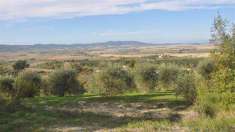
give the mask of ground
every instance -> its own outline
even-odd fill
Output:
[[[23,101],[25,107],[12,114],[1,113],[0,126],[1,131],[76,131],[143,131],[150,130],[148,131],[166,130],[183,131],[186,129],[178,124],[182,118],[186,118],[185,113],[187,112],[188,106],[185,102],[182,97],[177,97],[171,92],[157,92],[159,93],[147,94],[130,94],[112,97],[103,97],[91,95],[61,97],[39,97],[31,99],[27,99]]]

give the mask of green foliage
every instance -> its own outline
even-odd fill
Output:
[[[226,106],[228,109],[232,102],[232,92],[234,91],[235,85],[235,43],[233,40],[233,35],[226,31],[226,22],[219,16],[215,19],[215,23],[214,30],[217,34],[211,37],[214,37],[218,39],[219,39],[219,50],[213,53],[212,57],[215,63],[215,71],[212,76],[212,85],[213,89],[210,90],[213,92],[218,93],[218,94],[220,98],[220,102],[222,102],[224,106]]]
[[[126,91],[131,90],[131,89],[136,87],[134,81],[133,76],[128,73],[129,72],[119,67],[118,67],[113,66],[109,67],[100,73],[99,77],[100,87],[103,95],[110,96],[120,94]]]
[[[181,72],[179,66],[172,64],[163,64],[160,66],[160,70],[159,75],[160,73],[159,79],[164,86],[167,87],[174,85],[177,79],[178,74]]]
[[[192,104],[196,101],[197,93],[195,81],[195,75],[191,72],[186,72],[184,73],[179,75],[179,76],[176,83],[177,83],[177,86],[175,90],[177,95],[183,95],[184,97],[187,101],[188,102]]]
[[[20,60],[16,61],[13,65],[14,70],[19,71],[20,71],[28,67],[29,67],[29,65],[26,60]]]
[[[141,80],[137,80],[140,81],[143,85],[143,87],[147,87],[148,91],[151,91],[155,89],[157,82],[159,78],[159,74],[156,68],[154,67],[148,67],[144,66],[146,67],[140,67],[138,70],[138,75],[140,79]]]
[[[64,96],[66,94],[70,94],[74,95],[81,94],[85,92],[83,88],[81,87],[80,83],[77,79],[77,73],[75,71],[71,70],[60,70],[53,72],[49,77],[49,86],[51,90],[51,93],[58,96]]]
[[[215,17],[214,22],[212,29],[212,37],[211,41],[216,44],[220,44],[223,43],[223,42],[226,38],[228,34],[227,35],[226,29],[227,25],[227,21],[223,19],[221,15],[219,14]]]
[[[78,73],[82,72],[84,69],[84,68],[81,64],[74,62],[69,63],[71,64],[72,69],[73,69]]]
[[[218,100],[219,102],[219,99],[217,95],[217,94],[208,93],[203,96],[200,96],[197,103],[198,103],[196,107],[196,110],[202,115],[209,116],[207,117],[212,117],[216,116],[217,111],[218,113],[219,107],[218,109],[219,105],[217,102]]]
[[[8,96],[12,98],[15,94],[16,91],[14,87],[14,82],[15,80],[13,78],[9,77],[1,77],[0,80],[0,91],[4,93]]]
[[[9,75],[13,73],[13,71],[9,66],[8,64],[3,64],[5,65],[0,64],[0,75],[4,76]]]
[[[233,132],[233,126],[235,121],[233,116],[228,115],[217,118],[211,118],[209,117],[199,118],[195,120],[191,120],[185,124],[189,127],[190,129],[191,127],[190,131],[197,132]]]
[[[34,72],[22,72],[24,73],[20,73],[16,79],[15,83],[15,87],[17,91],[17,97],[20,98],[33,97],[37,95],[39,95],[40,90],[42,82],[41,79],[40,75]]]
[[[197,72],[206,79],[210,79],[211,74],[213,73],[215,69],[215,65],[213,61],[208,59],[202,61],[200,61],[197,67]]]
[[[47,69],[59,69],[63,67],[64,66],[64,62],[58,61],[49,61],[51,62],[47,62],[37,65],[37,67]]]
[[[134,68],[136,64],[136,60],[132,59],[127,59],[123,58],[119,60],[123,63],[122,64],[126,65],[130,68]]]

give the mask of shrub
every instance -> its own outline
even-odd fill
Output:
[[[196,97],[197,93],[195,81],[194,74],[190,72],[186,72],[179,75],[179,76],[177,80],[176,94],[183,95],[187,102],[191,103],[191,104],[195,102],[196,101]]]
[[[42,63],[38,65],[37,66],[37,67],[45,69],[58,69],[63,67],[64,66],[64,62],[58,61],[51,61],[49,62]]]
[[[159,78],[159,74],[156,68],[152,67],[141,67],[138,72],[138,75],[140,79],[139,81],[146,87],[147,87],[149,91],[154,90],[154,89]]]
[[[206,80],[199,78],[198,77],[197,88],[197,94],[196,109],[201,115],[204,115],[209,117],[213,117],[215,116],[219,109],[218,109],[221,105],[218,93],[212,93],[208,91],[210,91],[209,87],[210,87],[207,83],[206,85]]]
[[[134,68],[136,64],[136,60],[132,59],[127,59],[129,60],[125,59],[121,59],[122,63],[130,68]]]
[[[201,104],[197,106],[197,109],[199,113],[206,116],[213,117],[216,115],[216,106],[213,104],[214,103],[206,100],[204,102],[200,103]]]
[[[207,117],[194,119],[194,120],[187,121],[185,124],[192,130],[190,131],[205,132],[203,131],[210,132],[231,132],[233,131],[234,121],[234,117],[235,116],[227,114],[229,115],[220,115],[219,117],[213,118]]]
[[[211,60],[204,60],[200,62],[199,63],[197,67],[197,69],[198,73],[206,79],[210,79],[211,74],[215,69],[215,65],[213,61]]]
[[[110,96],[120,94],[124,92],[133,89],[131,88],[135,88],[135,84],[134,81],[133,76],[131,76],[128,72],[128,71],[121,69],[123,68],[113,66],[111,67],[110,67],[101,72],[99,76],[99,81],[101,85],[102,91],[101,89],[103,95]]]
[[[177,79],[178,74],[180,73],[180,69],[177,65],[171,64],[164,64],[160,66],[159,79],[161,82],[165,87],[170,86],[174,84],[175,84],[175,83]]]
[[[60,70],[56,71],[49,76],[49,84],[51,91],[52,94],[59,96],[63,96],[67,93],[68,94],[81,94],[85,92],[84,88],[82,88],[79,82],[76,77],[77,77],[77,73],[75,71],[71,70]]]
[[[0,63],[0,75],[5,76],[5,75],[9,75],[13,73],[13,70],[7,65],[1,65]]]
[[[14,96],[16,91],[14,87],[14,79],[10,77],[4,77],[0,78],[0,91],[1,91],[7,95],[7,96],[12,97]]]
[[[34,72],[24,72],[20,74],[19,74],[15,82],[15,87],[17,91],[17,97],[23,98],[28,97],[33,97],[39,94],[41,85],[42,83],[40,75]]]
[[[29,67],[29,65],[26,60],[20,60],[16,61],[13,65],[13,69],[17,71],[20,71],[28,67]]]

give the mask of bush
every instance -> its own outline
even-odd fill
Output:
[[[0,63],[0,75],[5,76],[5,75],[9,75],[13,73],[13,70],[7,65],[1,65]]]
[[[121,69],[123,68],[117,67],[110,67],[100,73],[99,77],[99,81],[101,85],[101,93],[107,96],[110,96],[120,94],[124,92],[133,89],[131,88],[135,88],[135,84],[134,81],[133,76],[131,76],[128,72],[128,71]]]
[[[14,79],[10,77],[1,77],[0,80],[0,91],[4,93],[9,97],[13,97],[14,96],[16,91],[14,87]]]
[[[190,72],[187,72],[180,74],[177,80],[176,94],[179,95],[185,96],[183,97],[185,98],[187,102],[191,103],[191,104],[195,102],[196,100],[197,93],[195,81],[194,74]]]
[[[204,60],[200,62],[199,63],[197,67],[197,69],[198,73],[206,79],[210,79],[211,72],[212,73],[215,69],[215,65],[213,61],[209,60]]]
[[[77,77],[77,73],[75,71],[71,70],[60,70],[56,71],[49,76],[49,86],[51,90],[51,93],[58,96],[63,96],[67,93],[68,94],[81,94],[85,92],[84,88],[82,88],[79,82],[76,77]]]
[[[15,82],[15,87],[17,91],[17,97],[22,98],[29,97],[33,97],[39,94],[41,85],[42,83],[40,75],[36,73],[32,72],[24,72],[20,74],[19,74]]]
[[[209,93],[205,91],[199,91],[199,95],[197,101],[196,110],[202,115],[204,115],[210,117],[214,117],[219,110],[224,108],[221,108],[222,106],[220,102],[220,98],[218,94],[216,93]]]
[[[185,124],[190,128],[191,128],[191,131],[204,132],[231,132],[233,131],[234,121],[234,116],[232,115],[224,115],[214,118],[207,117],[194,119],[194,120],[187,121]]]
[[[51,61],[49,62],[42,63],[38,65],[37,66],[37,67],[45,69],[58,69],[63,67],[64,66],[64,62],[58,61]]]
[[[139,81],[145,86],[143,87],[147,87],[148,88],[148,92],[149,91],[155,90],[154,89],[159,78],[159,74],[156,68],[152,67],[141,67],[138,72],[138,75],[140,79]]]
[[[16,61],[13,65],[14,70],[19,71],[20,71],[28,67],[29,67],[29,65],[26,60],[20,60]]]
[[[177,65],[171,64],[164,64],[160,66],[160,72],[159,79],[161,82],[165,87],[174,85],[177,79],[178,74],[180,73],[180,69]]]

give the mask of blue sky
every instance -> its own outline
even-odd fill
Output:
[[[0,43],[5,44],[24,44],[47,43],[88,43],[93,42],[134,40],[155,43],[170,43],[207,42],[210,37],[210,30],[214,17],[218,12],[230,21],[235,23],[235,0],[36,0],[0,0]]]

